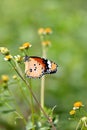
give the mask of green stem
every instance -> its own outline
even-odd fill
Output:
[[[41,79],[41,107],[44,108],[44,87],[45,81],[45,77],[44,75]]]
[[[79,130],[80,127],[82,122],[81,123],[81,119],[80,119],[76,127],[76,130]]]
[[[41,107],[44,108],[44,98],[45,86],[45,77],[44,75],[41,79]],[[42,57],[46,58],[46,49],[42,44]],[[41,38],[41,42],[45,41],[44,40],[42,35]]]
[[[30,107],[31,106],[32,118],[32,122],[34,126],[34,110],[33,97],[31,93],[30,92],[31,103]],[[30,78],[30,84],[32,90],[31,80]],[[32,130],[35,130],[35,128],[32,128]]]

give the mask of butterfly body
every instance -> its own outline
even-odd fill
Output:
[[[32,78],[39,78],[46,74],[56,73],[57,69],[57,64],[51,61],[40,57],[32,56],[25,56],[25,73],[27,77]]]

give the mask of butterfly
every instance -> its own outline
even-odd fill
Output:
[[[46,74],[49,74],[56,73],[58,65],[52,61],[51,61],[47,59],[35,56],[26,56],[24,57],[25,69],[25,73],[27,77],[32,78],[39,78]]]

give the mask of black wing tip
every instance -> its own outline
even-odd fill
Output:
[[[53,74],[57,72],[57,68],[56,70],[50,72],[50,74]]]

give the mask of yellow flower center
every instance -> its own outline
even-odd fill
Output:
[[[42,44],[44,46],[50,46],[51,44],[51,42],[49,41],[43,41]]]
[[[1,77],[3,82],[7,82],[9,79],[10,78],[6,75],[2,75]]]
[[[77,112],[75,110],[71,110],[69,113],[71,115],[73,115]]]
[[[74,105],[74,107],[82,107],[83,106],[82,102],[75,102]]]
[[[22,47],[24,47],[26,49],[32,46],[31,45],[29,42],[27,42],[23,44]]]
[[[44,28],[40,28],[38,31],[39,36],[40,35],[43,35],[44,33]]]
[[[4,60],[9,61],[13,58],[12,57],[11,55],[6,55],[4,59]]]
[[[45,31],[46,34],[51,34],[52,32],[51,28],[46,28]]]

